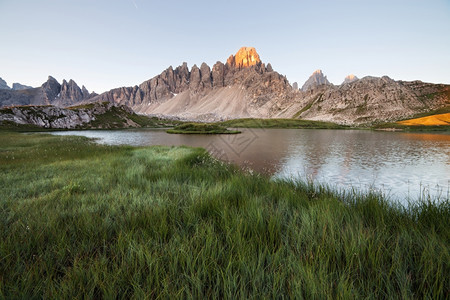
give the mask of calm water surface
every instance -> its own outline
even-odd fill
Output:
[[[370,189],[380,191],[394,200],[398,200],[404,203],[416,200],[425,194],[442,200],[449,198],[450,180],[450,134],[381,132],[354,130],[313,130],[291,129],[241,129],[244,133],[237,135],[190,135],[168,134],[159,129],[139,129],[137,130],[81,131],[53,132],[56,135],[79,135],[96,138],[99,143],[115,145],[124,144],[141,146],[146,145],[184,145],[205,148],[216,157],[256,171],[271,175],[275,178],[298,178],[325,184],[338,189],[356,189],[364,192]]]

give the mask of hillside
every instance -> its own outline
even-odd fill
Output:
[[[66,108],[60,108],[53,106],[19,106],[0,109],[0,126],[3,128],[26,128],[69,129],[117,128],[140,127],[162,127],[167,126],[167,121],[162,121],[155,118],[150,118],[143,116],[136,115],[131,109],[125,106],[121,106],[117,107],[110,103],[94,103],[91,104]]]

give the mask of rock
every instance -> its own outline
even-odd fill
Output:
[[[212,80],[210,67],[205,63],[202,63],[202,64],[200,68],[201,78],[202,84],[204,88],[208,88],[212,87]]]
[[[304,84],[301,89],[302,91],[306,91],[312,88],[322,85],[331,85],[331,84],[327,79],[322,72],[322,70],[316,70],[309,78]]]
[[[12,89],[15,90],[21,90],[32,89],[33,87],[25,85],[19,84],[21,83],[13,83],[13,85]]]
[[[7,82],[1,78],[0,79],[0,89],[5,89],[7,90],[11,89],[7,84]]]
[[[78,102],[84,98],[82,91],[76,83],[71,79],[70,79],[68,83],[65,79],[63,82],[61,86],[60,94],[57,98],[65,99],[69,99],[74,103]]]
[[[81,90],[83,99],[86,99],[90,97],[90,94],[86,87],[83,84]]]
[[[213,88],[223,87],[224,85],[224,79],[225,75],[224,70],[224,65],[222,62],[218,61],[213,67],[212,72],[212,80]]]
[[[292,84],[293,90],[298,91],[299,89],[298,84],[299,83],[295,82]]]
[[[238,50],[238,51],[234,56],[230,56],[227,61],[227,64],[232,67],[239,69],[245,68],[256,65],[261,63],[260,57],[259,56],[255,48],[251,47],[243,47]]]
[[[346,76],[342,84],[342,85],[345,84],[351,83],[355,81],[359,80],[359,78],[352,74],[351,74],[347,76]]]
[[[61,86],[56,79],[51,76],[48,76],[48,80],[41,86],[44,105],[50,105],[53,100],[58,97],[59,97],[61,89]]]
[[[173,91],[178,94],[185,90],[189,88],[190,74],[188,67],[186,62],[183,62],[183,64],[175,69],[175,84],[176,82],[175,88]]]
[[[192,91],[196,91],[199,89],[201,82],[201,76],[200,69],[194,64],[195,65],[191,68],[190,75],[190,83],[189,87]]]

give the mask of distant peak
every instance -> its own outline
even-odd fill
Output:
[[[243,47],[238,50],[238,51],[234,56],[232,55],[228,58],[227,63],[229,65],[238,68],[244,68],[259,64],[261,61],[259,55],[254,47]]]
[[[349,74],[351,75],[347,75],[345,78],[343,83],[342,84],[350,83],[355,81],[359,80],[359,78],[353,74]]]
[[[327,79],[327,77],[323,74],[322,70],[318,69],[319,70],[314,71],[312,75],[309,78],[304,84],[301,89],[301,90],[305,91],[318,86],[323,85],[331,85],[331,84]]]

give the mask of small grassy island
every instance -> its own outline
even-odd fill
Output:
[[[215,124],[195,123],[187,123],[176,126],[172,129],[167,130],[167,133],[178,134],[237,134],[241,133],[240,131],[230,130],[223,126]]]

